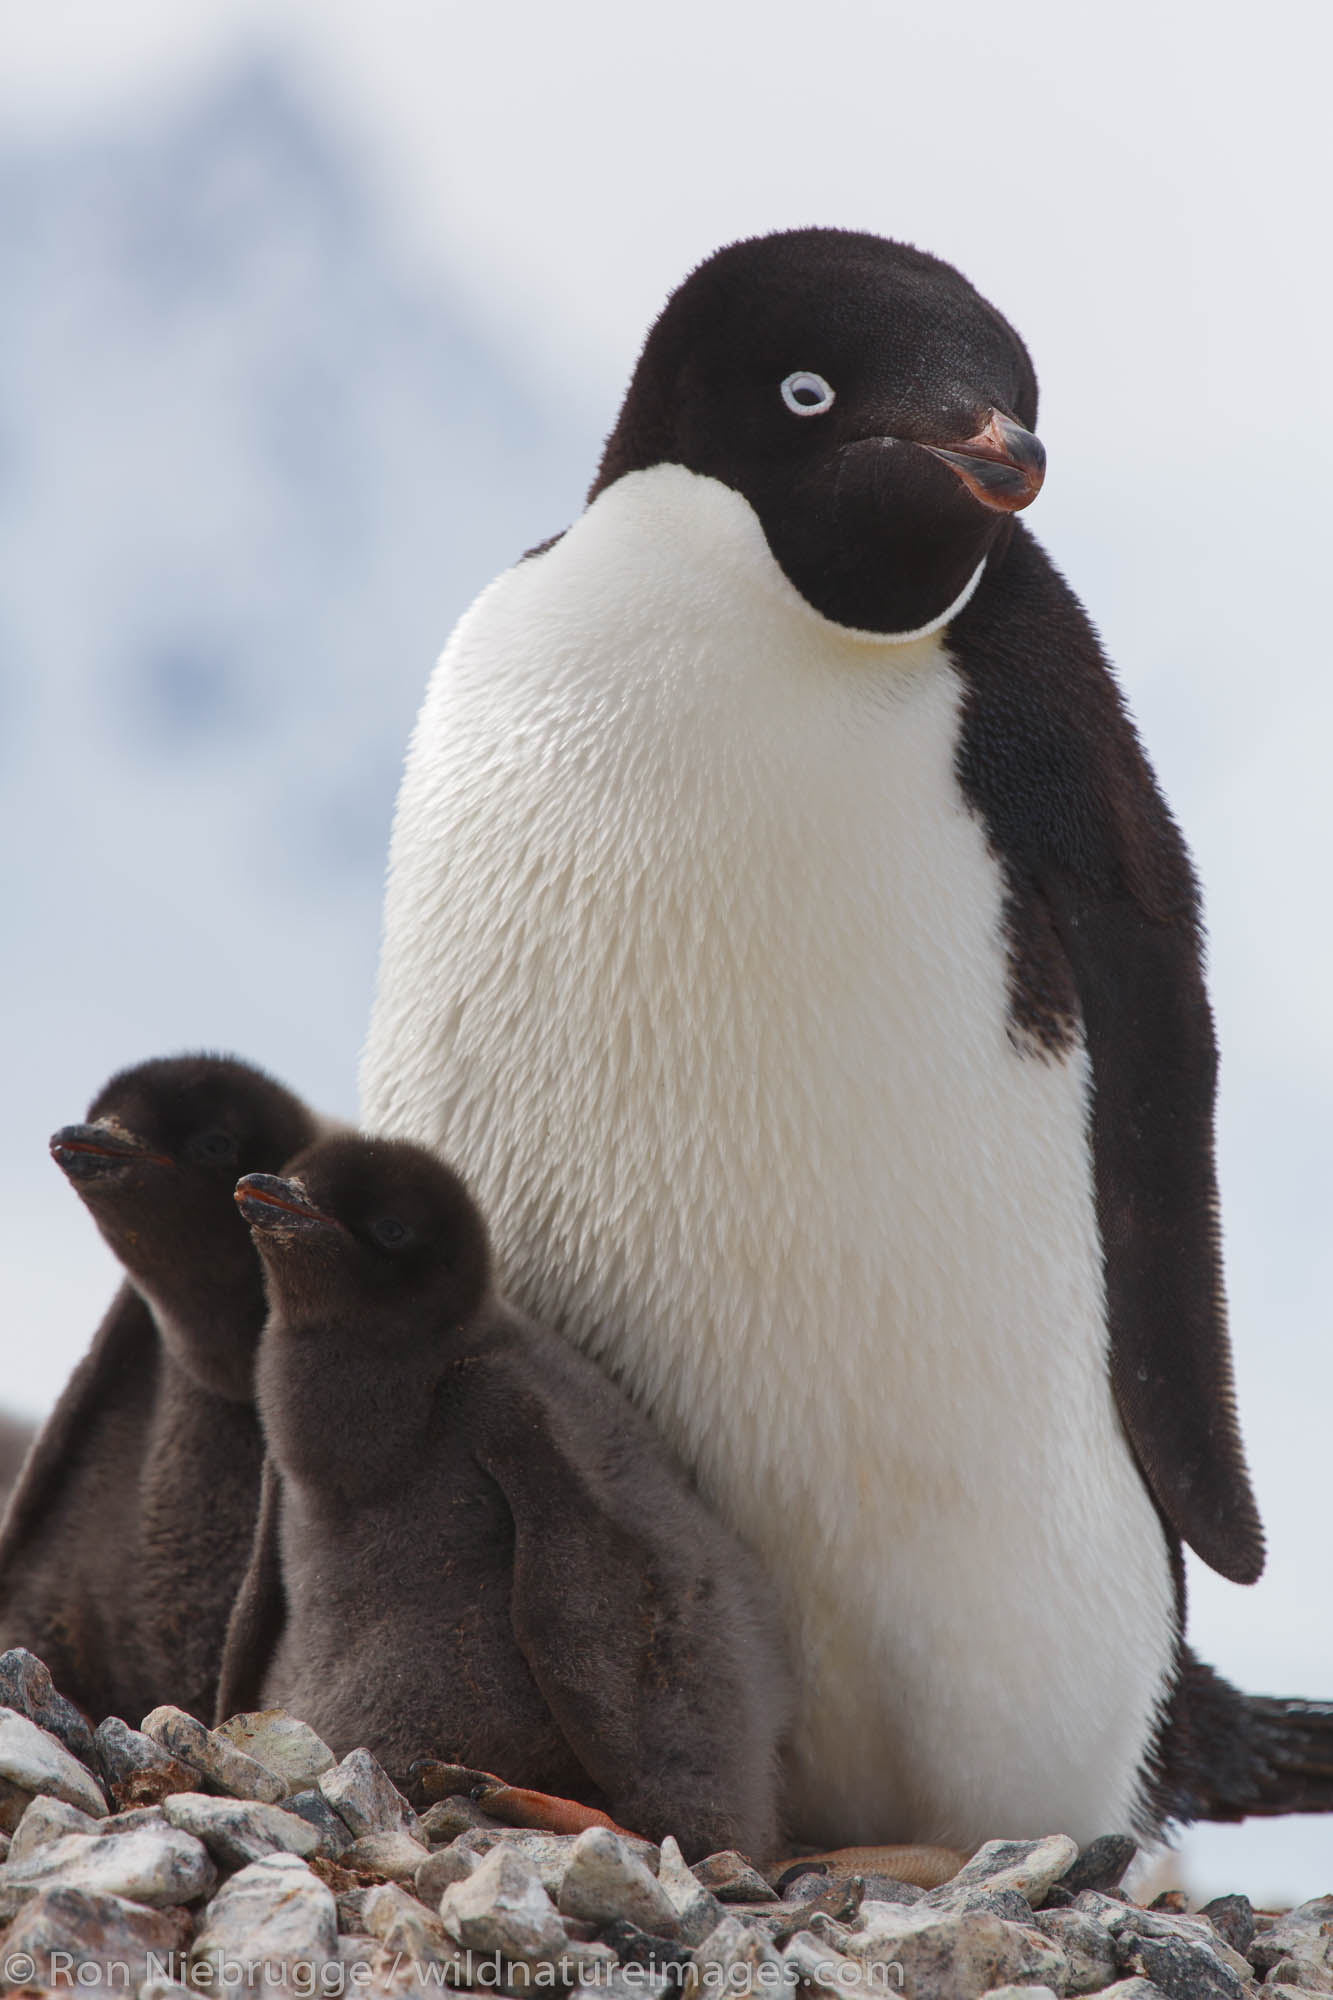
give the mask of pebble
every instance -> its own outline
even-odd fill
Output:
[[[469,1797],[451,1796],[427,1806],[420,1819],[422,1834],[432,1845],[444,1844],[473,1829],[504,1830],[504,1823],[496,1819]]]
[[[462,1947],[484,1956],[498,1952],[502,1960],[533,1965],[555,1962],[567,1948],[567,1936],[559,1915],[533,1867],[511,1847],[500,1845],[491,1850],[469,1877],[446,1888],[440,1901],[440,1917],[448,1934]]]
[[[95,1835],[68,1834],[39,1847],[24,1860],[7,1862],[0,1874],[0,1920],[8,1920],[39,1889],[61,1886],[118,1896],[152,1908],[190,1903],[210,1894],[217,1882],[217,1873],[202,1843],[186,1833],[168,1828]]]
[[[1122,1975],[1146,1977],[1171,2000],[1244,2000],[1245,1989],[1240,1977],[1207,1946],[1179,1936],[1149,1936],[1125,1926],[1116,1937],[1117,1964]]]
[[[709,1855],[694,1866],[693,1872],[698,1882],[724,1903],[776,1903],[780,1900],[776,1892],[743,1855],[733,1850],[726,1850]]]
[[[1247,1953],[1256,1930],[1254,1910],[1249,1898],[1243,1895],[1233,1894],[1214,1899],[1202,1908],[1199,1915],[1208,1919],[1216,1931],[1231,1948],[1242,1955]]]
[[[1248,1960],[1261,1976],[1265,1976],[1283,1960],[1312,1940],[1320,1938],[1323,1925],[1333,1924],[1333,1895],[1325,1895],[1297,1906],[1280,1916],[1272,1926],[1255,1934],[1247,1950]]]
[[[173,1964],[188,1944],[191,1927],[190,1915],[182,1909],[152,1909],[112,1896],[68,1887],[51,1887],[33,1896],[7,1931],[0,1966],[0,1990],[20,1986],[70,1988],[120,1985],[125,1976],[109,1968],[126,1966],[129,1985],[136,1988],[158,1969]],[[34,1964],[32,1977],[23,1976],[22,1961],[26,1955]],[[84,1967],[101,1975],[81,1982],[78,1976]],[[67,1971],[65,1957],[54,1967],[51,1956],[58,1952],[71,1960]]]
[[[726,1915],[718,1926],[694,1951],[692,1970],[680,1989],[687,2000],[730,1993],[774,1996],[792,1988],[796,1972],[775,1949],[766,1934],[733,1915]]]
[[[577,1836],[546,1833],[530,1829],[501,1828],[495,1829],[469,1829],[452,1844],[457,1850],[472,1853],[480,1858],[497,1846],[504,1846],[521,1855],[535,1869],[544,1887],[554,1900],[557,1895]]]
[[[224,1990],[223,1970],[230,1962],[263,1967],[263,1977],[254,1979],[259,1992],[271,1992],[275,1986],[306,1995],[326,1990],[326,1968],[338,1961],[335,1897],[298,1856],[283,1853],[270,1855],[245,1867],[230,1878],[210,1904],[190,1954],[191,1979],[218,1991]]]
[[[1131,1836],[1120,1834],[1109,1834],[1098,1837],[1081,1850],[1072,1866],[1061,1879],[1061,1886],[1074,1895],[1086,1890],[1104,1892],[1118,1887],[1138,1852],[1137,1844]]]
[[[0,1778],[6,1782],[9,1823],[3,1828],[12,1834],[30,1797],[45,1793],[100,1819],[107,1815],[108,1808],[99,1786],[86,1768],[57,1737],[11,1707],[0,1707]]]
[[[446,1931],[439,1917],[397,1886],[387,1883],[367,1891],[362,1907],[366,1931],[390,1951],[403,1953],[417,1963],[455,1966],[461,1961],[459,1947]]]
[[[215,1861],[226,1870],[235,1870],[274,1853],[285,1852],[307,1857],[319,1850],[320,1832],[294,1813],[259,1802],[223,1799],[196,1792],[175,1793],[165,1801],[162,1810],[168,1823],[202,1841]]]
[[[848,1995],[866,1984],[864,1970],[856,1960],[840,1952],[808,1929],[799,1929],[790,1937],[783,1951],[783,1962],[802,1986],[821,1994]]]
[[[426,1904],[437,1905],[446,1888],[469,1877],[480,1864],[480,1856],[457,1845],[436,1850],[420,1863],[414,1877],[415,1894]]]
[[[422,1863],[430,1859],[430,1851],[425,1845],[405,1832],[392,1831],[370,1833],[359,1836],[340,1858],[345,1867],[379,1875],[391,1882],[412,1881]]]
[[[1032,1923],[1064,1953],[1068,1968],[1065,1985],[1066,1995],[1077,1996],[1098,1992],[1117,1979],[1117,1962],[1114,1942],[1105,1926],[1078,1909],[1042,1910],[1033,1916]]]
[[[392,1783],[384,1769],[365,1748],[357,1748],[318,1777],[318,1789],[357,1838],[367,1833],[404,1832],[416,1837],[419,1822],[414,1811]]]
[[[315,1786],[322,1773],[332,1768],[336,1761],[332,1752],[312,1728],[278,1708],[235,1715],[212,1732],[215,1739],[224,1740],[282,1778],[293,1793]]]
[[[101,1821],[75,1807],[46,1795],[39,1795],[34,1797],[24,1812],[10,1842],[6,1859],[10,1862],[25,1860],[39,1848],[70,1833],[91,1834],[111,1824],[107,1821]]]
[[[925,1906],[942,1909],[957,1908],[976,1890],[995,1895],[1008,1891],[1018,1892],[1032,1907],[1040,1906],[1053,1884],[1069,1871],[1079,1857],[1077,1843],[1067,1836],[1058,1834],[1033,1841],[1011,1841],[995,1840],[985,1843],[965,1866],[948,1882],[928,1892],[922,1900]]]
[[[100,1772],[115,1803],[126,1806],[158,1802],[172,1792],[197,1789],[199,1771],[175,1758],[150,1736],[131,1728],[120,1718],[110,1717],[101,1722],[93,1736],[93,1767]]]
[[[92,1732],[89,1724],[78,1708],[55,1689],[50,1673],[43,1662],[25,1648],[15,1647],[0,1654],[0,1705],[12,1708],[58,1739],[71,1754],[82,1762],[91,1764]]]
[[[675,1937],[680,1923],[670,1896],[646,1867],[609,1828],[590,1827],[577,1837],[559,1888],[558,1905],[561,1914],[602,1924],[620,1918],[657,1935]]]
[[[320,1837],[320,1852],[331,1859],[339,1860],[352,1843],[353,1837],[345,1822],[316,1787],[293,1794],[283,1802],[282,1810],[301,1818],[316,1829]]]
[[[678,1844],[672,1836],[666,1836],[661,1845],[657,1880],[676,1912],[678,1936],[683,1944],[692,1947],[698,1946],[716,1929],[724,1914],[720,1901],[708,1890],[704,1889],[694,1872],[685,1861]],[[820,1877],[821,1884],[828,1877]]]
[[[172,1756],[199,1773],[213,1788],[231,1796],[276,1805],[288,1795],[288,1786],[282,1778],[178,1708],[162,1704],[142,1720],[142,1731]]]
[[[866,1902],[860,1912],[861,1928],[847,1931],[838,1948],[870,1964],[902,1966],[901,1992],[909,2000],[915,1995],[980,1994],[996,1986],[1018,1983],[1064,1987],[1067,1966],[1062,1950],[1038,1930],[1017,1925],[984,1911],[964,1913],[930,1907],[924,1903],[911,1906]]]

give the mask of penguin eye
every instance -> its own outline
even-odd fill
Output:
[[[214,1128],[193,1136],[188,1143],[186,1150],[189,1159],[200,1164],[212,1165],[235,1162],[237,1155],[237,1142],[233,1135],[219,1128]]]
[[[781,383],[781,395],[786,406],[792,414],[802,417],[822,415],[831,408],[835,399],[835,391],[821,375],[811,371],[800,370],[792,373]]]
[[[369,1233],[380,1247],[390,1250],[401,1248],[411,1240],[412,1232],[406,1224],[394,1216],[381,1216],[369,1225]]]

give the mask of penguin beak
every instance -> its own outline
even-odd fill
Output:
[[[983,506],[1009,514],[1025,508],[1038,495],[1044,479],[1046,459],[1044,447],[1036,436],[999,411],[992,409],[980,430],[964,441],[945,446],[921,442],[921,447],[949,467]]]
[[[53,1159],[71,1181],[84,1183],[109,1179],[135,1166],[175,1166],[170,1156],[154,1152],[136,1136],[108,1123],[69,1124],[52,1135],[48,1145]]]
[[[235,1188],[234,1199],[244,1219],[251,1228],[268,1234],[301,1235],[342,1229],[342,1224],[313,1205],[300,1182],[260,1173],[243,1176]]]

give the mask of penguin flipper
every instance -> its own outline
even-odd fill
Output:
[[[35,1524],[49,1513],[60,1485],[70,1472],[78,1445],[89,1437],[103,1411],[125,1391],[135,1370],[155,1371],[159,1336],[149,1308],[132,1286],[124,1282],[110,1305],[85,1356],[79,1361],[26,1456],[0,1522],[0,1576],[7,1568]],[[150,1388],[155,1375],[145,1373],[145,1389]]]
[[[287,1603],[281,1575],[279,1532],[280,1481],[270,1456],[266,1456],[261,1477],[260,1499],[251,1557],[230,1615],[219,1672],[215,1726],[238,1714],[260,1708],[264,1678],[283,1633],[287,1616]]]
[[[1217,1053],[1194,924],[1151,916],[1132,895],[1092,899],[1052,869],[1041,882],[1059,938],[1070,958],[1092,1070],[1091,1120],[1097,1212],[1103,1250],[1112,1382],[1118,1407],[1145,1480],[1171,1528],[1212,1568],[1238,1584],[1256,1581],[1264,1565],[1264,1536],[1239,1434],[1222,1273],[1212,1127]]]
[[[520,1391],[509,1405],[510,1425],[477,1448],[477,1458],[505,1495],[515,1524],[511,1621],[515,1640],[562,1735],[616,1822],[651,1840],[674,1832],[688,1858],[730,1846],[752,1854],[770,1853],[776,1836],[776,1772],[765,1728],[763,1674],[748,1672],[750,1606],[719,1577],[707,1575],[688,1521],[672,1522],[671,1496],[654,1484],[649,1505],[636,1507],[540,1395]]]

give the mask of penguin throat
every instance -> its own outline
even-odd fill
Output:
[[[856,627],[843,628],[861,638],[881,644],[904,645],[929,637],[942,630],[965,608],[977,590],[988,559],[984,555],[962,589],[948,605],[935,617],[912,629],[893,631],[879,631]]]

